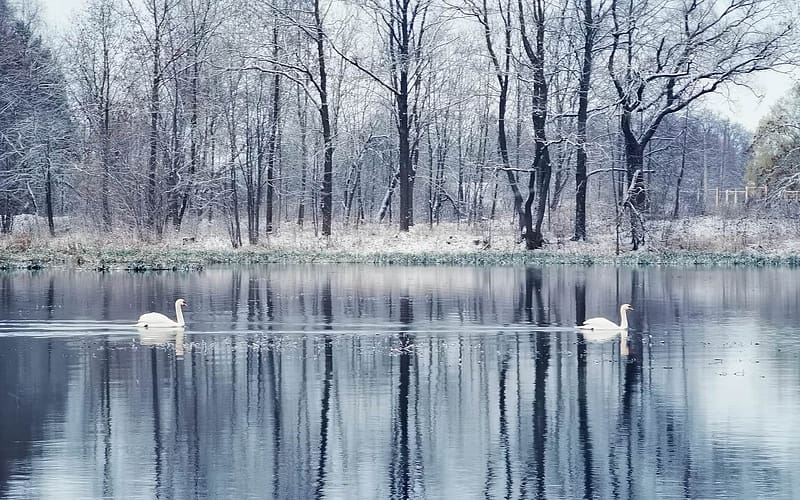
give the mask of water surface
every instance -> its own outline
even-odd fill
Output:
[[[194,273],[151,273],[55,271],[0,274],[0,498],[566,498],[799,498],[800,492],[800,271],[785,269],[685,269],[554,266],[539,268],[394,267],[324,265],[221,268]],[[622,302],[634,305],[628,341],[587,342],[572,326],[588,316],[603,315],[616,320]],[[140,313],[155,310],[171,315],[176,297],[188,300],[186,332],[140,332],[132,325]]]

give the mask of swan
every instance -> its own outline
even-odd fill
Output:
[[[185,300],[181,298],[175,301],[176,322],[164,315],[159,313],[147,313],[140,316],[136,324],[137,327],[146,328],[183,328],[185,324],[182,311],[182,307],[187,306]]]
[[[586,331],[612,331],[616,332],[621,331],[628,331],[627,311],[635,310],[628,304],[622,304],[620,307],[620,313],[621,321],[619,325],[603,317],[599,317],[587,319],[583,324],[577,327],[578,329]]]

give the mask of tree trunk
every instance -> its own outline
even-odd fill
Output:
[[[505,123],[506,123],[505,115],[506,115],[508,92],[508,79],[506,78],[505,83],[501,88],[498,118],[498,144],[500,151],[504,169],[511,189],[514,202],[514,208],[515,212],[518,216],[518,226],[521,233],[524,226],[523,198],[518,186],[517,177],[514,171],[511,170],[509,155]]]
[[[245,153],[244,172],[243,172],[246,191],[247,228],[248,244],[257,245],[260,237],[260,211],[263,201],[262,195],[263,191],[264,163],[264,133],[261,107],[262,101],[263,81],[258,82],[258,96],[256,103],[255,118],[251,120],[250,102],[249,95],[245,95]],[[255,121],[255,131],[252,130],[252,121]],[[246,83],[246,88],[249,88],[249,83]]]
[[[267,148],[267,168],[266,191],[266,234],[273,232],[273,212],[275,185],[274,173],[275,165],[278,149],[277,143],[280,112],[280,73],[276,72],[273,77],[273,89],[271,115],[271,122]],[[276,19],[273,28],[273,49],[272,58],[278,60],[278,24]]]
[[[158,190],[158,170],[159,134],[158,128],[161,110],[160,101],[160,90],[163,76],[160,57],[161,53],[161,29],[166,15],[166,11],[159,17],[159,9],[154,2],[152,6],[153,35],[151,48],[152,62],[152,70],[149,103],[149,113],[150,117],[149,132],[148,180],[147,193],[147,222],[150,230],[154,232],[156,238],[160,238],[163,230],[164,218],[161,194]]]
[[[409,113],[409,99],[410,95],[409,78],[410,59],[413,57],[411,44],[414,36],[412,24],[416,15],[410,17],[410,12],[412,8],[411,2],[392,2],[392,20],[393,28],[396,32],[390,41],[390,54],[393,70],[392,74],[396,82],[395,88],[396,122],[398,132],[399,194],[399,229],[406,232],[413,224],[413,171],[410,135],[411,131],[411,117]]]
[[[489,220],[495,220],[496,216],[496,212],[498,196],[499,186],[498,177],[495,171],[494,180],[494,186],[492,194],[492,201],[490,211]]]
[[[109,196],[110,167],[111,159],[110,132],[110,80],[111,76],[108,45],[105,30],[102,30],[103,62],[101,93],[102,132],[102,156],[103,168],[101,184],[101,206],[103,222],[103,229],[107,232],[111,231],[113,222]]]
[[[443,199],[446,195],[445,190],[444,174],[448,151],[448,147],[446,143],[441,149],[439,154],[437,157],[437,163],[435,176],[434,209],[434,219],[437,224],[439,224],[441,220],[441,212]],[[458,216],[458,210],[456,207],[456,216]],[[444,142],[448,140],[445,135]],[[445,128],[448,126],[445,123]]]
[[[592,66],[594,40],[596,29],[594,25],[591,0],[584,0],[583,9],[585,34],[582,67],[579,84],[579,103],[577,117],[577,153],[575,178],[576,186],[575,223],[573,241],[586,240],[586,192],[587,186],[586,165],[587,159],[586,150],[588,111],[588,95],[590,87]]]
[[[233,248],[238,248],[242,246],[241,231],[241,226],[239,216],[238,193],[236,175],[235,160],[236,152],[234,143],[231,144],[231,158],[229,176],[229,185],[228,187],[230,196],[229,205],[229,233]]]
[[[533,81],[532,114],[535,142],[534,169],[529,180],[529,187],[528,198],[525,205],[526,228],[525,237],[527,250],[538,249],[543,246],[544,240],[541,229],[547,209],[547,203],[551,174],[551,165],[549,152],[546,136],[546,128],[548,96],[548,84],[544,74],[545,64],[545,56],[544,37],[545,31],[544,0],[536,0],[533,7],[533,17],[536,37],[535,46],[530,43],[525,27],[523,3],[519,0],[518,5],[519,10],[520,30],[524,49],[534,73]],[[533,197],[537,197],[535,216],[532,212]]]
[[[298,118],[300,137],[301,152],[300,165],[301,170],[299,202],[298,207],[298,215],[297,224],[302,228],[304,224],[305,214],[305,204],[307,193],[307,165],[308,159],[307,136],[307,101],[307,97],[303,96],[303,100],[301,101],[302,92],[298,85]]]
[[[327,73],[325,64],[324,41],[324,36],[319,0],[314,1],[314,12],[316,27],[316,36],[317,58],[319,74],[320,114],[323,136],[324,154],[323,177],[321,187],[321,195],[320,206],[322,214],[322,236],[331,236],[333,198],[333,163],[334,147],[332,137],[332,129],[330,121],[330,116],[327,87]]]
[[[435,162],[434,155],[434,150],[430,130],[430,125],[426,128],[428,152],[428,171],[429,175],[428,190],[428,221],[429,227],[433,227],[434,213],[434,196],[435,198],[434,189],[434,178],[435,174],[434,167]]]
[[[156,31],[154,40],[153,61],[153,69],[150,98],[150,119],[149,142],[148,175],[147,207],[149,228],[154,231],[157,237],[161,237],[161,213],[159,199],[157,191],[157,164],[159,135],[158,134],[158,124],[160,112],[160,98],[159,93],[161,81],[160,58],[160,41],[158,29]]]
[[[462,135],[463,133],[463,121],[462,112],[460,109],[459,113],[458,134],[457,145],[458,149],[457,168],[457,201],[459,206],[459,210],[462,214],[466,212],[466,202],[464,184],[464,164],[463,141]]]
[[[179,75],[175,69],[173,76],[174,81],[173,106],[171,120],[171,145],[168,158],[170,167],[170,173],[168,177],[167,187],[168,207],[168,217],[172,220],[173,226],[176,232],[180,230],[180,189],[178,185],[179,173],[181,169],[182,155],[180,141],[179,122],[180,106],[179,83]]]
[[[634,135],[631,126],[631,112],[623,111],[621,119],[621,125],[625,150],[628,190],[623,199],[623,208],[629,209],[631,221],[631,241],[633,250],[638,250],[645,242],[645,229],[643,223],[643,214],[646,204],[646,190],[643,173],[644,145],[639,142]]]
[[[411,164],[410,143],[409,138],[410,132],[408,110],[408,96],[407,75],[404,71],[401,75],[401,89],[396,98],[398,113],[399,159],[399,192],[400,204],[399,225],[401,231],[408,231],[412,224],[411,185],[411,173],[412,169]]]
[[[506,129],[506,115],[508,99],[510,63],[512,55],[512,47],[511,43],[512,33],[511,18],[507,16],[501,16],[504,23],[504,59],[501,63],[494,49],[489,21],[489,10],[486,0],[482,4],[482,10],[478,17],[484,29],[484,37],[491,60],[494,67],[500,90],[498,109],[498,148],[501,155],[502,164],[512,192],[515,213],[518,217],[518,226],[521,234],[524,228],[524,222],[523,199],[518,186],[517,174],[511,170]],[[496,203],[496,195],[493,194],[491,213],[491,218],[494,218]],[[510,15],[512,3],[508,0],[505,7],[505,12]],[[499,9],[503,11],[502,2]]]
[[[176,222],[176,231],[179,231],[186,211],[190,203],[194,188],[192,183],[197,170],[198,160],[197,131],[199,118],[198,101],[198,86],[200,67],[197,33],[194,32],[195,40],[192,54],[193,58],[191,82],[190,107],[191,107],[190,122],[190,145],[189,178],[187,184],[184,189],[180,208]]]
[[[230,211],[232,216],[232,224],[231,239],[233,248],[238,248],[242,246],[241,225],[239,215],[238,195],[236,175],[236,170],[232,165],[230,171],[230,183],[229,188],[231,195],[231,207]]]
[[[231,89],[231,94],[228,98],[228,104],[230,107],[230,113],[226,112],[226,119],[228,128],[229,140],[229,154],[230,154],[226,195],[222,204],[224,210],[226,211],[229,235],[233,248],[238,248],[242,246],[241,233],[241,226],[239,217],[238,188],[236,174],[236,163],[238,154],[236,120],[236,109],[235,94],[233,89]]]
[[[673,219],[677,218],[679,213],[681,186],[685,170],[687,146],[688,126],[688,110],[685,117],[684,125],[681,158],[681,162],[676,184],[675,199],[674,207],[672,215]],[[706,173],[704,168],[704,177]]]
[[[390,221],[391,219],[391,205],[393,194],[397,186],[398,181],[399,177],[399,173],[395,173],[391,178],[390,183],[388,187],[385,195],[382,201],[378,216],[378,222],[381,223],[388,213],[390,214]]]
[[[47,217],[49,233],[51,237],[55,237],[54,216],[52,194],[53,189],[52,182],[52,165],[50,155],[51,155],[50,146],[50,141],[47,139],[45,165],[46,169],[45,190],[46,215]]]

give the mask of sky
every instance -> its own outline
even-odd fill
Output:
[[[42,8],[48,24],[60,27],[65,25],[69,21],[72,14],[86,4],[86,0],[38,0]]]
[[[800,73],[796,69],[793,74],[787,74],[775,72],[764,73],[756,77],[750,84],[750,88],[741,87],[729,89],[729,96],[720,95],[708,100],[708,106],[750,130],[755,130],[760,119],[767,114],[771,106],[784,95],[786,95],[794,83],[800,82]],[[87,0],[38,0],[42,8],[47,24],[57,29],[62,30],[67,26],[73,14],[86,4]]]

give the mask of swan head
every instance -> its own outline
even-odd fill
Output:
[[[181,298],[176,301],[176,306],[183,307],[184,307],[188,306],[187,302],[183,299]]]
[[[632,311],[635,309],[629,304],[622,304],[621,309],[621,310],[626,311]]]

